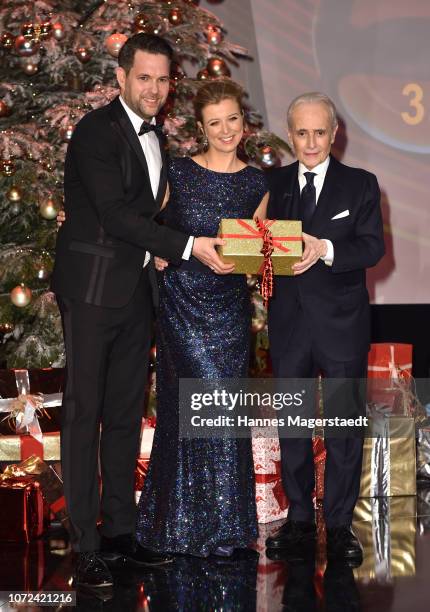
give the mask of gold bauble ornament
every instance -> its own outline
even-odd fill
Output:
[[[71,140],[74,129],[74,125],[72,124],[67,124],[67,125],[61,128],[59,132],[62,141],[67,142]]]
[[[54,38],[59,41],[63,39],[65,35],[65,30],[63,24],[60,22],[55,22],[52,26],[52,33]]]
[[[0,334],[5,334],[13,332],[14,328],[14,325],[11,323],[7,322],[3,322],[1,323],[0,324]]]
[[[11,301],[15,306],[20,307],[25,307],[30,303],[32,298],[32,294],[31,289],[27,287],[24,283],[22,283],[15,287],[10,293],[10,297]]]
[[[14,160],[2,160],[0,167],[2,172],[4,176],[8,177],[12,176],[15,173],[16,169],[15,165],[13,161]]]
[[[5,49],[10,49],[14,46],[15,38],[13,34],[7,31],[4,31],[0,36],[0,46]]]
[[[199,80],[207,80],[211,78],[209,73],[207,69],[202,69],[197,73],[196,78]]]
[[[183,17],[181,9],[177,8],[173,8],[169,11],[168,18],[169,22],[174,26],[179,25],[183,22]]]
[[[51,196],[41,202],[39,206],[39,211],[41,215],[44,219],[51,220],[55,219],[60,209],[58,202]]]
[[[39,70],[38,63],[34,62],[30,57],[30,59],[26,58],[23,58],[21,63],[23,71],[29,76],[31,76],[35,75],[38,71]]]
[[[206,38],[208,43],[215,46],[215,45],[219,45],[223,38],[223,35],[221,30],[218,26],[212,25],[208,25],[205,31]]]
[[[253,318],[252,321],[252,332],[255,334],[261,331],[265,328],[265,320],[263,319],[257,318]]]
[[[38,51],[39,45],[35,40],[29,39],[22,35],[19,35],[15,40],[14,47],[18,55],[22,57],[28,57],[34,55]]]
[[[52,30],[52,25],[50,21],[48,21],[40,23],[40,34],[39,34],[41,38],[45,38],[49,36]]]
[[[125,34],[115,32],[106,38],[105,43],[107,49],[109,53],[112,57],[118,57],[120,51],[122,47],[128,38]]]
[[[229,68],[226,63],[223,59],[213,57],[208,60],[207,69],[211,77],[219,77],[223,76],[230,77],[231,73]]]
[[[84,64],[90,61],[92,57],[92,55],[91,51],[87,47],[81,46],[76,49],[75,54],[79,61]]]
[[[134,27],[134,32],[136,33],[141,32],[145,32],[147,27],[149,23],[149,19],[146,15],[142,13],[138,13],[135,17],[133,21]]]
[[[6,194],[7,198],[12,202],[18,202],[20,201],[22,197],[22,193],[19,187],[13,186],[8,190]]]
[[[27,39],[33,39],[35,36],[35,29],[34,24],[30,22],[31,23],[25,23],[21,28],[21,34]]]

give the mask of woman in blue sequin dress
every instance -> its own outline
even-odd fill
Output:
[[[246,377],[248,372],[251,311],[250,298],[245,276],[239,275],[218,276],[192,257],[178,268],[167,266],[160,275],[160,305],[157,324],[157,423],[149,467],[138,509],[137,538],[141,545],[158,551],[188,554],[205,557],[211,554],[229,555],[235,548],[245,548],[257,535],[253,461],[250,439],[179,439],[178,382],[180,378],[209,378],[216,379]],[[224,218],[252,218],[256,213],[264,219],[267,196],[263,172],[242,163],[235,154],[243,133],[243,115],[241,105],[241,89],[230,80],[208,82],[200,89],[195,101],[196,117],[208,141],[207,151],[193,158],[172,159],[169,169],[170,198],[165,213],[165,223],[193,236],[216,236],[220,220]],[[167,265],[158,260],[158,269]]]

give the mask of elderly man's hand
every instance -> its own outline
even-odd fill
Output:
[[[302,259],[302,261],[293,265],[294,275],[298,275],[303,273],[315,264],[320,258],[325,256],[327,252],[327,243],[323,240],[305,233],[303,233],[302,236],[304,244],[304,249]]]

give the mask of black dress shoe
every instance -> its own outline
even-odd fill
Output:
[[[112,575],[105,563],[96,552],[83,552],[79,554],[76,566],[75,584],[78,586],[82,586],[92,588],[104,588],[112,587],[113,583]]]
[[[301,549],[304,553],[315,545],[316,537],[316,528],[315,524],[311,522],[291,520],[288,520],[274,535],[267,538],[266,541],[266,547],[269,549]]]
[[[172,562],[173,558],[167,556],[143,547],[138,544],[132,534],[122,534],[111,538],[103,536],[101,540],[101,546],[100,555],[109,567],[117,569],[135,567],[155,566],[164,565]]]
[[[358,567],[362,563],[363,557],[363,549],[358,539],[350,526],[339,526],[341,527],[329,528],[327,530],[327,558],[330,560],[344,560],[350,562],[354,567]]]

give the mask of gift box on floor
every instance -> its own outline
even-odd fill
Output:
[[[224,262],[231,262],[235,264],[234,274],[261,274],[264,266],[264,257],[261,251],[267,248],[272,249],[271,257],[274,275],[292,275],[292,265],[301,260],[302,254],[302,230],[301,221],[288,221],[268,220],[262,221],[260,225],[252,219],[221,219],[218,236],[226,240],[226,244],[217,248]]]
[[[136,464],[135,473],[135,488],[134,486],[136,503],[138,503],[142,492],[145,479],[148,470],[149,462],[149,458],[143,457],[139,457]]]
[[[282,604],[285,586],[287,579],[287,564],[283,562],[270,560],[266,555],[266,549],[265,542],[268,537],[273,535],[277,531],[284,521],[259,525],[259,536],[256,545],[256,549],[259,554],[259,558],[257,574],[257,612],[270,612],[283,609]]]
[[[151,453],[154,435],[155,431],[156,419],[155,417],[149,417],[142,419],[142,423],[140,445],[140,457],[145,458],[149,458]]]
[[[411,344],[391,343],[373,343],[368,354],[368,378],[382,378],[389,379],[402,377],[410,377],[412,374],[412,355],[413,347]]]
[[[13,542],[29,542],[43,534],[45,522],[44,519],[44,506],[41,488],[39,484],[30,477],[26,476],[25,477],[4,479],[0,483],[0,541]]]
[[[411,576],[415,575],[416,523],[416,497],[398,497],[390,498],[360,499],[355,507],[353,526],[364,549],[364,557],[363,564],[354,570],[355,578],[373,580],[382,583],[390,582],[392,578],[402,576]]]
[[[29,433],[40,438],[41,432],[57,432],[60,428],[60,414],[64,373],[62,369],[47,368],[36,370],[17,369],[11,370],[0,370],[0,433],[6,435],[13,433]]]
[[[29,434],[4,436],[0,436],[0,462],[18,462],[26,459],[33,455],[35,455],[47,462],[54,461],[60,461],[60,432],[43,434],[41,442]]]
[[[254,428],[252,436],[252,447],[255,477],[256,500],[257,510],[257,518],[259,523],[266,523],[286,518],[288,511],[288,502],[283,489],[281,475],[281,466],[279,440],[276,436],[276,429],[273,433],[274,437],[267,437],[258,433],[258,429]]]
[[[63,487],[63,483],[59,475],[56,470],[38,457],[34,455],[18,464],[9,465],[0,476],[0,482],[23,477],[31,477],[33,481],[39,483],[48,514],[48,518],[52,517],[59,521],[63,521],[67,517]]]

